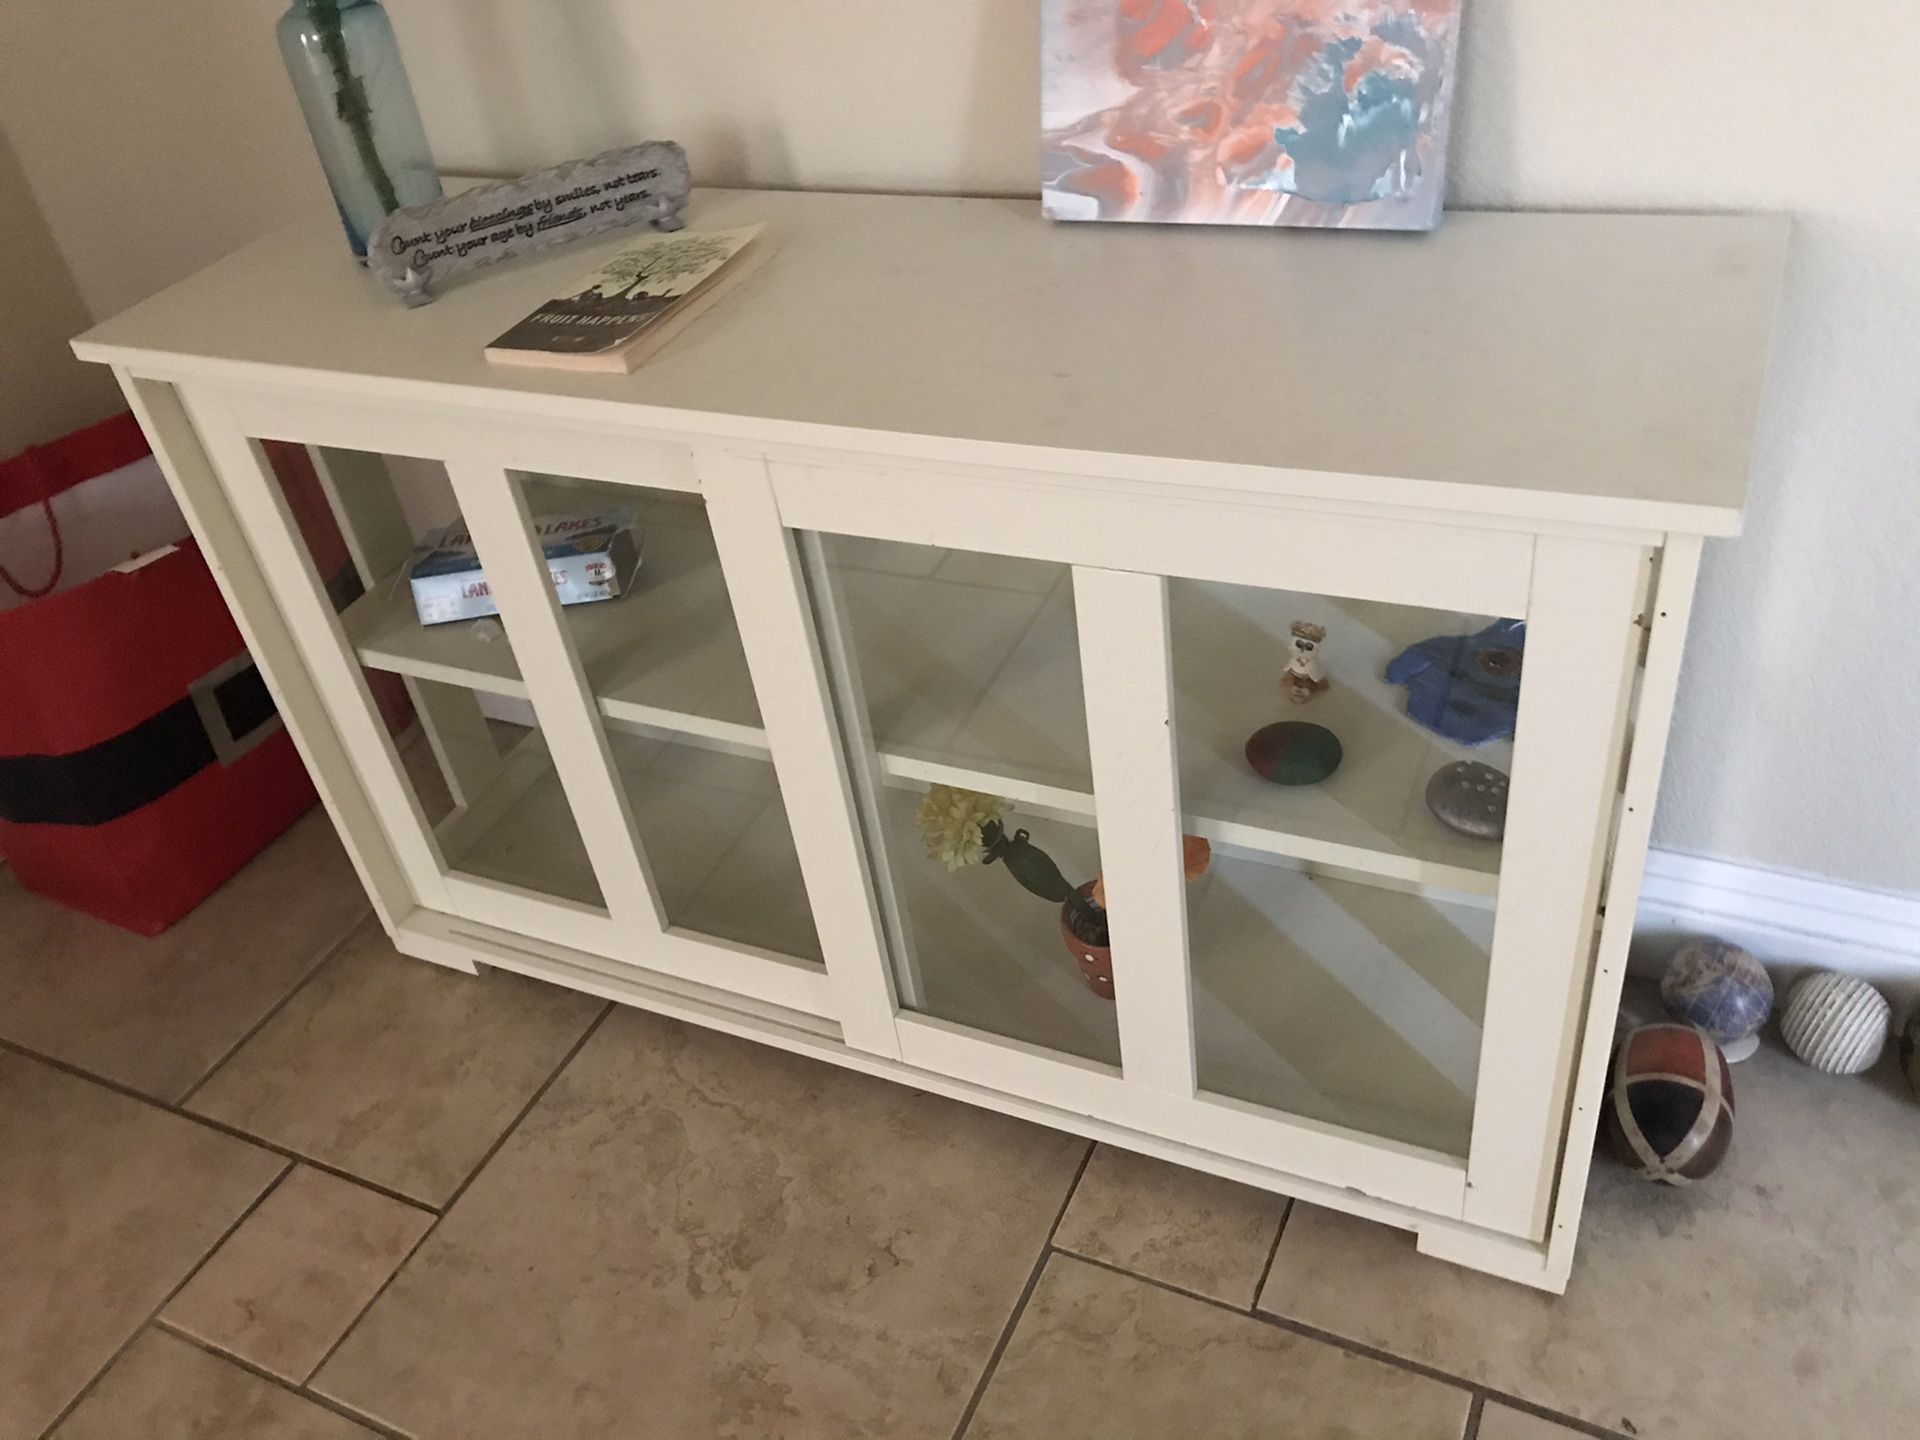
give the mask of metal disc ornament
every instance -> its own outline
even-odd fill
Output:
[[[1436,818],[1453,830],[1476,838],[1498,840],[1503,838],[1510,782],[1507,774],[1493,767],[1477,761],[1460,761],[1442,767],[1432,775],[1425,793],[1426,804]]]
[[[1246,742],[1245,755],[1252,769],[1273,784],[1299,786],[1317,783],[1327,778],[1338,768],[1343,757],[1343,747],[1332,731],[1323,726],[1304,721],[1284,721],[1267,725],[1256,731]]]

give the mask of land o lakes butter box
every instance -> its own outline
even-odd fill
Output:
[[[613,599],[631,589],[641,561],[641,539],[634,511],[618,508],[601,511],[535,517],[533,522],[560,604],[571,605]],[[499,612],[466,526],[458,520],[431,538],[429,551],[416,562],[410,573],[411,594],[421,623],[431,625],[492,615]]]

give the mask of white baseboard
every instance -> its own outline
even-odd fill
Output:
[[[1708,933],[1750,949],[1765,965],[1788,976],[1807,969],[1826,969],[1861,976],[1905,998],[1920,994],[1920,895],[1896,895],[1734,862],[1656,850],[1649,854],[1636,922],[1631,967],[1637,973],[1658,974],[1682,937]]]

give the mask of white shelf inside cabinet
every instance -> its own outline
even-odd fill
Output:
[[[1465,747],[1420,726],[1405,714],[1406,689],[1384,681],[1385,667],[1401,650],[1430,636],[1477,632],[1493,618],[1223,584],[1170,581],[1171,636],[1182,803],[1190,828],[1212,839],[1376,874],[1390,879],[1487,895],[1496,889],[1501,845],[1454,832],[1432,816],[1423,798],[1432,773],[1455,760],[1471,758],[1511,773],[1513,745],[1509,740]],[[1291,719],[1322,724],[1343,744],[1342,765],[1316,786],[1279,787],[1257,776],[1244,758],[1247,738],[1264,724]],[[1321,651],[1331,688],[1304,705],[1292,704],[1277,683],[1286,663],[1289,625],[1296,620],[1324,625],[1328,633]]]
[[[764,756],[768,747],[706,516],[696,505],[668,501],[641,504],[643,559],[634,590],[618,599],[564,608],[568,632],[603,715],[720,749]],[[342,624],[361,661],[372,667],[520,699],[528,698],[509,637],[495,625],[480,629],[470,621],[430,626],[419,623],[405,579],[396,574],[381,581],[345,611]],[[567,504],[553,486],[541,486],[535,512],[552,514]],[[610,501],[603,489],[573,499],[576,506]]]
[[[663,908],[672,927],[817,963],[823,963],[790,829],[769,762],[630,732],[616,725],[608,729],[609,744]],[[541,737],[534,732],[507,757],[501,780],[466,812],[455,811],[437,825],[450,867],[460,872],[586,904],[603,905],[583,841]]]
[[[1070,575],[1066,566],[1008,557],[832,537],[833,582],[853,631],[868,723],[884,777],[905,784],[941,782],[994,792],[1022,804],[1091,820],[1093,809]]]
[[[1510,770],[1511,742],[1466,748],[1426,730],[1405,716],[1405,691],[1381,679],[1387,662],[1403,647],[1433,635],[1476,631],[1492,618],[1200,582],[1172,582],[1172,643],[1186,828],[1218,842],[1372,874],[1399,883],[1490,895],[1496,889],[1500,845],[1460,835],[1437,822],[1424,804],[1425,783],[1440,766],[1467,757]],[[883,778],[906,789],[944,782],[1004,796],[1023,813],[1091,824],[1094,816],[1070,575],[1064,566],[914,546],[832,539],[833,577],[852,628],[872,739]],[[1280,788],[1258,777],[1244,761],[1244,742],[1261,724],[1288,719],[1310,720],[1333,729],[1346,748],[1342,768],[1320,786]],[[1303,707],[1289,703],[1278,684],[1294,619],[1325,624],[1332,689]]]

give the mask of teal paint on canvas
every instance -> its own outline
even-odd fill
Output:
[[[1043,109],[1045,210],[1053,218],[1400,229],[1432,229],[1440,216],[1461,0],[1043,0]]]

